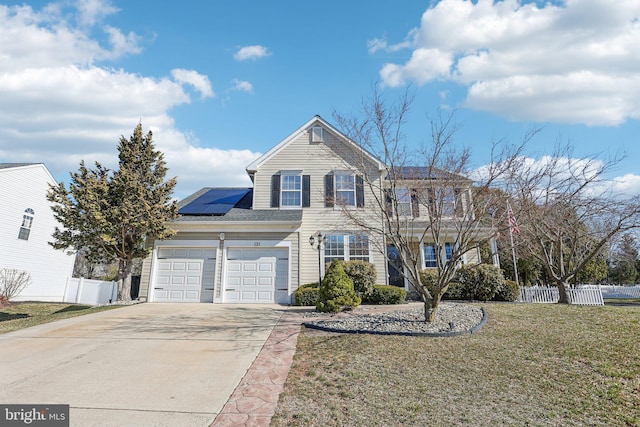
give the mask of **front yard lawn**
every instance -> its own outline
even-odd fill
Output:
[[[303,329],[299,337],[295,358],[271,426],[491,426],[640,426],[640,306],[611,306],[587,307],[550,304],[489,304],[485,305],[489,314],[488,324],[476,335],[446,338],[332,334]]]
[[[17,302],[5,307],[0,307],[0,334],[58,320],[112,309],[121,306],[105,306],[95,307],[88,305],[77,304],[59,303],[29,302]]]

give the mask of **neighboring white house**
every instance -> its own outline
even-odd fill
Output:
[[[48,244],[52,239],[52,234],[57,224],[46,196],[50,184],[57,184],[43,163],[0,163],[0,267],[28,271],[33,281],[15,300],[63,301],[67,279],[72,276],[75,255],[61,250],[56,250]]]

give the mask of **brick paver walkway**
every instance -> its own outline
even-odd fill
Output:
[[[302,316],[293,310],[289,310],[284,312],[259,354],[225,405],[210,427],[243,426],[269,426],[272,417],[292,363],[302,320]]]

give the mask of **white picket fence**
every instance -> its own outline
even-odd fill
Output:
[[[612,299],[619,298],[640,298],[640,285],[628,286],[630,285],[623,286],[604,285],[600,287],[604,298],[608,298]]]
[[[572,304],[581,305],[604,305],[603,295],[598,285],[580,285],[576,288],[566,289]],[[529,303],[557,303],[559,300],[559,292],[557,287],[543,287],[535,286],[533,287],[521,287],[519,301]]]
[[[92,305],[103,305],[108,304],[116,300],[117,296],[117,282],[111,281],[107,281],[93,280],[81,278],[68,278],[64,293],[63,302],[87,304]]]
[[[621,298],[640,298],[640,285],[631,286],[597,285],[577,285],[576,288],[566,289],[573,304],[582,305],[604,305],[604,298],[610,299]],[[558,287],[546,287],[534,286],[532,287],[521,287],[519,302],[536,303],[557,303],[559,299]]]

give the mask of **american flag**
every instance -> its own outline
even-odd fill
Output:
[[[508,224],[512,233],[519,234],[519,230],[517,222],[514,214],[510,206],[507,203],[507,218]]]

